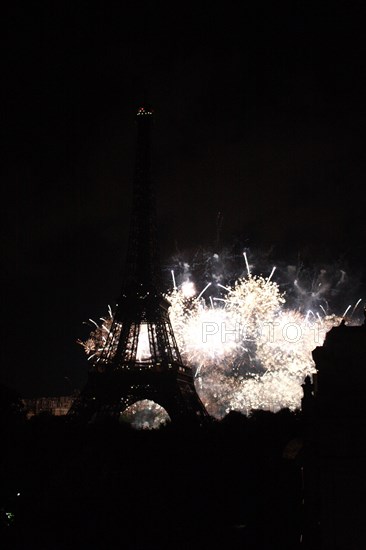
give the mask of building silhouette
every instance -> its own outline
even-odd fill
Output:
[[[40,397],[34,398],[23,398],[22,400],[27,418],[29,419],[41,413],[47,412],[55,416],[62,416],[66,415],[69,411],[75,399],[76,395],[70,395],[68,396]]]
[[[366,405],[365,401],[366,373],[366,324],[359,326],[348,326],[343,319],[341,324],[328,332],[323,346],[315,348],[313,355],[317,371],[312,381],[308,376],[303,386],[304,392],[302,407],[306,428],[304,458],[304,466],[305,544],[306,548],[328,550],[360,550],[365,548],[366,532],[365,516],[366,510],[366,447],[365,443],[366,427]]]

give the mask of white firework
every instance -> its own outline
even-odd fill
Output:
[[[276,411],[286,407],[293,409],[300,408],[302,393],[301,385],[306,375],[313,373],[316,369],[310,352],[318,345],[322,345],[327,331],[340,322],[341,318],[334,316],[318,316],[309,311],[306,315],[286,307],[286,300],[278,285],[270,280],[274,270],[268,278],[252,276],[240,279],[231,287],[221,287],[226,289],[225,298],[210,300],[209,306],[201,297],[187,300],[181,289],[175,289],[167,295],[171,303],[170,317],[179,341],[183,359],[193,368],[196,376],[197,391],[211,414],[220,418],[232,410],[248,413],[253,409],[264,409]]]
[[[170,302],[170,317],[183,361],[193,369],[197,390],[209,413],[219,419],[233,409],[247,414],[254,409],[262,409],[274,411],[287,407],[293,410],[300,407],[302,395],[301,385],[306,375],[316,372],[311,351],[323,343],[327,332],[341,321],[342,317],[326,314],[322,307],[320,312],[309,310],[305,313],[290,307],[278,284],[272,280],[275,267],[267,278],[251,275],[248,262],[245,256],[248,276],[238,279],[232,287],[215,283],[221,297],[205,299],[205,293],[212,284],[208,283],[198,295],[192,282],[188,280],[177,287],[173,273],[174,288],[166,296]],[[93,363],[99,361],[111,328],[113,316],[109,307],[109,315],[101,320],[101,325],[96,324],[87,340],[81,343]]]

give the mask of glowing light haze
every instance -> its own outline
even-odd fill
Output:
[[[327,332],[341,321],[342,316],[328,315],[322,304],[312,309],[305,309],[306,294],[296,278],[293,282],[293,286],[304,303],[293,307],[275,279],[275,267],[268,269],[268,277],[254,275],[245,254],[246,276],[239,277],[232,285],[221,284],[217,278],[198,289],[187,274],[178,286],[172,270],[173,289],[166,295],[171,304],[169,313],[177,341],[184,361],[194,372],[196,388],[209,413],[219,419],[232,410],[248,414],[254,409],[262,409],[274,411],[287,407],[293,410],[300,407],[302,394],[301,386],[306,375],[313,373],[315,368],[311,353],[315,347],[323,344]],[[100,355],[112,322],[112,312],[109,307],[109,317],[101,319],[101,325],[94,326],[88,340],[81,342],[90,359],[97,362]],[[146,335],[142,334],[141,351],[147,347]],[[352,315],[359,304],[360,300],[353,306]],[[141,406],[136,406],[136,411],[141,410]]]
[[[167,295],[171,303],[170,316],[183,359],[194,369],[197,389],[209,413],[219,419],[233,409],[247,414],[253,409],[265,409],[275,411],[285,407],[295,409],[300,407],[302,392],[301,385],[306,375],[315,371],[311,351],[323,343],[327,330],[340,322],[340,318],[333,315],[318,316],[311,312],[305,314],[286,308],[286,299],[276,283],[267,278],[250,275],[240,279],[231,287],[226,287],[226,297],[206,302],[203,297],[188,300],[181,289],[175,289]]]

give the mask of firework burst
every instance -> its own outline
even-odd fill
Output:
[[[301,385],[306,375],[315,371],[311,351],[323,342],[327,331],[341,320],[335,316],[318,316],[309,311],[306,315],[286,307],[286,300],[278,285],[269,278],[253,276],[249,272],[248,276],[240,279],[231,287],[218,286],[225,291],[224,297],[206,301],[203,296],[186,299],[183,289],[177,288],[167,295],[172,305],[170,313],[172,324],[177,335],[184,360],[194,369],[198,391],[209,412],[219,419],[233,409],[248,413],[253,409],[268,409],[274,411],[287,407],[294,409],[300,406],[302,392]]]
[[[322,345],[326,334],[332,327],[340,323],[342,316],[328,315],[322,305],[313,310],[302,307],[301,303],[294,309],[287,300],[287,296],[273,279],[274,267],[268,277],[252,275],[246,255],[244,255],[247,275],[238,278],[232,285],[223,285],[220,278],[215,278],[198,292],[188,273],[185,280],[177,286],[175,277],[172,271],[173,289],[165,295],[171,303],[170,317],[183,360],[194,372],[197,391],[210,414],[220,419],[233,409],[248,414],[254,409],[262,409],[274,411],[287,407],[293,410],[300,407],[302,394],[301,386],[306,375],[313,373],[315,368],[311,352],[317,346]],[[94,323],[92,332],[86,342],[80,342],[93,363],[99,360],[111,327],[113,316],[109,307],[109,315],[101,320],[100,325]],[[296,278],[292,286],[296,293],[305,293]],[[316,299],[325,287],[318,284],[317,294],[313,292]],[[306,293],[306,307],[309,301]],[[360,299],[351,311],[358,306]]]

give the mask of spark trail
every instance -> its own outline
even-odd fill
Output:
[[[315,368],[311,353],[316,346],[322,345],[327,332],[343,318],[334,314],[329,315],[322,304],[313,309],[302,307],[301,303],[293,308],[292,301],[274,280],[275,267],[267,277],[253,275],[253,269],[244,253],[246,275],[238,278],[233,284],[220,284],[221,277],[207,283],[198,291],[188,274],[178,286],[172,270],[173,289],[166,295],[171,304],[170,317],[183,360],[193,369],[197,391],[210,414],[220,419],[233,409],[248,414],[254,409],[262,409],[274,411],[287,407],[293,410],[300,407],[302,394],[301,386],[306,375],[313,373]],[[112,312],[109,307],[109,317],[101,319],[101,324],[93,327],[89,337],[85,342],[81,342],[90,360],[94,363],[99,360],[112,323]],[[308,297],[296,278],[292,287],[308,307]],[[352,315],[359,304],[360,299],[353,308]],[[136,404],[136,412],[141,409]]]
[[[212,308],[200,295],[195,299],[187,300],[179,287],[168,294],[171,305],[170,316],[184,360],[195,370],[197,390],[209,413],[220,419],[231,410],[237,410],[247,414],[253,409],[265,409],[275,411],[285,407],[295,409],[300,406],[302,391],[301,385],[306,375],[315,371],[311,351],[323,342],[327,331],[341,320],[334,315],[320,317],[287,308],[285,296],[274,281],[270,281],[271,276],[266,278],[249,275],[239,280],[231,287],[226,287],[226,297],[215,300],[216,307]]]

